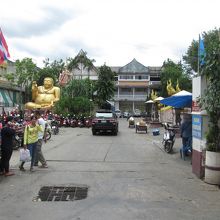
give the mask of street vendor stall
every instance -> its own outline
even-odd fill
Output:
[[[145,123],[142,119],[141,121],[137,122],[135,126],[136,130],[135,128],[136,132],[136,133],[140,131],[143,131],[147,133],[147,130],[148,132],[146,121]]]

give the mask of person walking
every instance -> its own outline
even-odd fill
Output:
[[[42,130],[44,131],[39,131],[38,133],[38,137],[36,153],[35,163],[34,166],[38,166],[38,162],[42,163],[41,164],[40,168],[48,168],[48,166],[42,151],[42,148],[43,140],[45,140],[46,136],[45,132],[46,122],[42,117],[39,111],[37,111],[36,110],[35,115],[37,119],[38,124],[42,126]]]
[[[35,116],[32,116],[30,125],[26,125],[25,127],[24,136],[24,149],[28,149],[27,148],[30,150],[31,160],[30,170],[31,172],[34,171],[33,168],[35,162],[36,150],[38,138],[38,133],[39,131],[43,131],[42,126],[38,124]],[[24,166],[25,162],[22,161],[19,167],[19,168],[21,171],[25,171]]]
[[[180,129],[182,141],[183,147],[185,151],[191,150],[192,146],[192,119],[191,115],[188,114],[184,114],[183,117],[183,123],[181,125]]]
[[[6,124],[7,125],[3,127],[1,131],[1,156],[0,169],[0,173],[1,175],[10,176],[14,175],[14,173],[9,171],[9,168],[10,164],[9,164],[13,151],[13,139],[15,135],[15,131],[13,128],[13,122],[12,124],[13,117],[9,116],[7,119]]]

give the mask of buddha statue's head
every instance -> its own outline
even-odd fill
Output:
[[[48,77],[47,77],[45,78],[44,79],[44,85],[45,89],[48,89],[53,87],[54,82],[52,78]]]

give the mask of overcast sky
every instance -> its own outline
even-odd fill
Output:
[[[11,56],[11,60],[22,59],[29,56],[37,65],[41,67],[44,59],[48,58],[52,61],[76,56],[81,49],[87,52],[88,58],[97,60],[94,65],[99,66],[105,63],[109,66],[124,66],[134,58],[146,66],[161,66],[164,60],[169,58],[175,61],[179,61],[185,53],[193,39],[198,40],[198,37],[202,32],[212,30],[220,27],[220,0],[101,0],[8,0],[6,1],[1,1],[0,25],[7,42]]]

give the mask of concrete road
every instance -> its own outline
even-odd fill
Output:
[[[146,220],[150,219],[155,220],[177,220],[181,219],[186,220],[190,219],[219,220],[220,216],[219,203],[220,205],[220,196],[219,187],[208,185],[192,174],[190,162],[189,160],[184,161],[180,159],[178,151],[179,140],[177,139],[173,154],[167,154],[160,149],[160,143],[162,136],[153,136],[149,129],[149,134],[143,133],[135,133],[134,129],[129,129],[126,119],[120,119],[119,136],[105,135],[92,136],[91,129],[83,128],[62,128],[59,135],[51,137],[53,139],[43,146],[43,150],[48,161],[49,169],[43,169],[37,168],[35,172],[31,173],[27,171],[24,173],[18,170],[18,152],[14,152],[11,163],[16,175],[11,177],[0,177],[0,220],[13,220],[17,219],[28,220],[109,220]],[[88,186],[88,195],[86,199],[65,202],[61,201],[43,202],[36,199],[39,191],[42,186]]]

